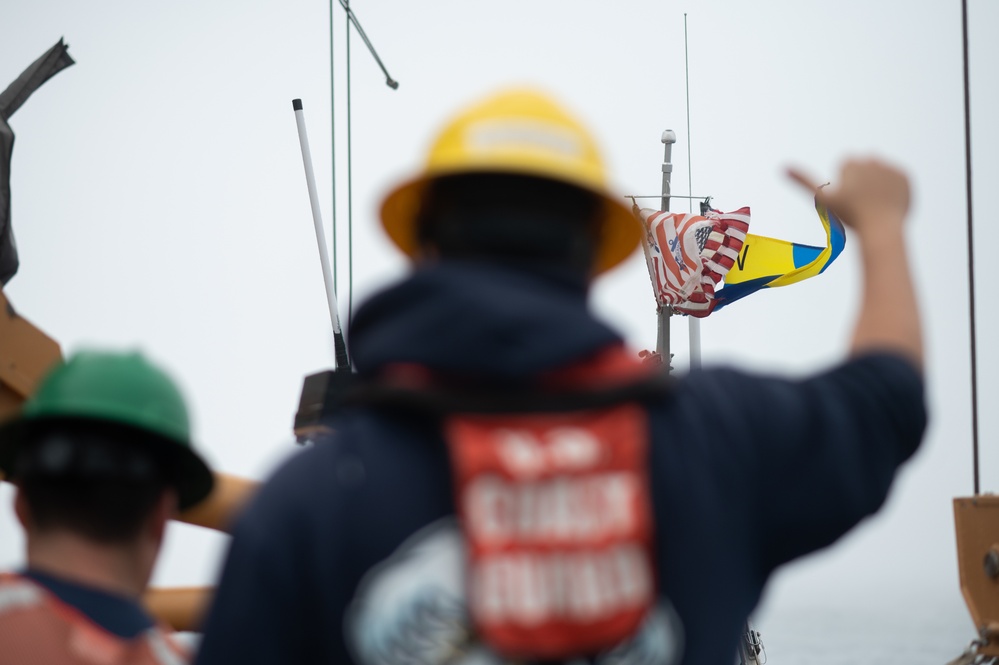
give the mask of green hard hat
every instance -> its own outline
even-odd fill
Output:
[[[192,449],[188,412],[180,391],[168,376],[137,352],[123,353],[83,350],[57,366],[45,377],[36,393],[27,401],[18,417],[0,426],[0,470],[10,477],[19,449],[36,434],[56,424],[111,429],[122,434],[122,439],[142,446],[165,468],[167,481],[177,488],[180,509],[185,509],[205,498],[213,488],[213,475],[201,457]]]

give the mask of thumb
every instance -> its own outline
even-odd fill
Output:
[[[826,208],[830,208],[827,192],[823,188],[824,186],[816,184],[813,179],[802,171],[794,167],[789,167],[786,172],[789,178],[801,186],[814,196],[817,201]]]
[[[818,193],[819,187],[812,179],[812,178],[800,170],[794,167],[789,167],[786,172],[789,178],[794,181],[813,194]]]

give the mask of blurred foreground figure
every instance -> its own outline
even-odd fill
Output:
[[[605,172],[591,136],[577,121],[540,93],[516,91],[495,96],[461,114],[439,134],[422,173],[389,194],[380,212],[389,238],[415,261],[412,276],[368,301],[355,316],[350,338],[359,382],[346,408],[330,424],[336,434],[288,462],[273,476],[239,521],[199,657],[199,663],[488,664],[510,662],[588,662],[624,664],[732,663],[742,627],[777,566],[832,543],[882,504],[898,466],[917,449],[925,425],[919,323],[905,256],[902,229],[909,201],[906,176],[877,162],[847,163],[837,186],[819,192],[820,199],[856,231],[864,266],[864,293],[849,360],[822,374],[793,381],[726,370],[702,371],[672,382],[660,370],[639,364],[616,332],[589,314],[586,297],[592,278],[625,260],[640,242],[640,227],[619,198],[605,190]]]
[[[212,488],[212,473],[190,446],[188,413],[181,395],[169,378],[139,355],[82,351],[47,375],[35,396],[25,404],[21,417],[0,427],[0,470],[18,486],[14,507],[27,536],[27,569],[19,574],[0,575],[0,663],[23,665],[81,665],[182,664],[187,658],[139,605],[159,552],[168,518],[203,499]]]

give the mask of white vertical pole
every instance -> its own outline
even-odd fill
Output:
[[[664,145],[664,160],[662,166],[662,183],[661,210],[669,212],[670,206],[672,163],[672,148],[676,141],[676,136],[674,130],[668,129],[662,133],[661,141]],[[668,306],[660,306],[657,312],[658,333],[657,338],[657,352],[668,370],[671,366],[670,328],[672,313],[672,308]]]
[[[333,329],[336,364],[337,369],[345,369],[350,366],[338,314],[335,290],[333,286],[332,272],[328,255],[326,251],[326,241],[317,194],[312,161],[305,124],[303,106],[300,99],[294,99],[293,104],[299,135],[308,190],[318,246],[330,316]]]
[[[695,370],[701,368],[701,346],[700,319],[693,316],[688,316],[689,345],[690,359],[690,369]]]

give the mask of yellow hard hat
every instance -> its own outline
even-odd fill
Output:
[[[532,90],[516,89],[497,94],[467,109],[446,125],[430,149],[423,171],[418,176],[406,181],[388,194],[381,207],[382,224],[390,238],[403,252],[412,257],[417,253],[418,245],[415,225],[425,187],[436,178],[449,175],[472,173],[508,173],[533,176],[574,185],[597,195],[603,200],[604,210],[595,268],[596,273],[605,272],[625,260],[641,241],[641,226],[621,197],[616,197],[607,190],[605,167],[594,139],[580,123],[546,95]]]

